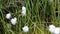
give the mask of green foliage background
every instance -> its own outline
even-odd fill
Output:
[[[44,28],[50,24],[54,24],[56,26],[60,26],[60,0],[53,0],[53,2],[49,2],[49,0],[0,0],[0,34],[51,34],[49,31]],[[11,19],[13,17],[17,17],[17,24],[16,25],[12,25],[9,19],[8,21],[5,17],[8,12],[10,12],[12,15]],[[27,11],[26,12],[26,16],[21,17],[23,16],[21,14],[22,10],[22,6],[26,6]],[[22,27],[25,26],[26,24],[29,28],[29,32],[25,33],[22,31]],[[58,17],[56,17],[56,6],[58,9]]]

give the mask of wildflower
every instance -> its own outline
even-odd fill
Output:
[[[26,7],[22,6],[22,16],[26,15]]]
[[[9,14],[6,14],[6,18],[9,19],[11,18],[11,13],[7,13]]]
[[[11,22],[14,26],[16,24],[17,20],[17,18],[15,17],[11,19]]]
[[[53,33],[55,30],[55,26],[53,25],[49,25],[49,31]]]
[[[25,26],[21,29],[25,32],[28,32],[29,30],[28,26]]]

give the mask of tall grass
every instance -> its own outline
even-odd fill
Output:
[[[60,26],[60,17],[59,19],[60,15],[60,1],[59,3],[60,0],[52,0],[54,1],[50,3],[49,0],[0,0],[0,34],[50,34],[52,33],[45,29],[47,28],[44,28],[49,26],[47,25],[54,24],[56,26]],[[8,12],[10,12],[12,15],[12,17],[17,17],[17,21],[16,25],[12,25],[9,19],[8,21],[5,17]],[[26,6],[26,16],[24,16],[22,17],[21,13],[22,11],[22,6]],[[27,33],[23,32],[22,27],[25,26],[26,25],[29,27],[29,31]],[[56,8],[58,8],[58,17],[56,17]]]

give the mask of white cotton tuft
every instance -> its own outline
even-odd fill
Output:
[[[49,25],[49,28],[55,28],[55,26],[53,25]]]
[[[54,33],[56,34],[60,34],[60,28],[58,27],[56,27]]]
[[[26,15],[26,7],[22,6],[22,16]]]
[[[11,22],[14,26],[17,22],[17,18],[15,17],[11,19]]]
[[[28,32],[29,30],[28,26],[25,26],[21,29],[25,32]]]
[[[49,31],[52,33],[56,34],[60,34],[60,27],[56,27],[53,25],[49,25]]]
[[[9,19],[11,18],[11,13],[7,13],[9,14],[6,14],[6,18]]]
[[[55,26],[53,25],[49,25],[49,31],[53,33],[55,30]]]

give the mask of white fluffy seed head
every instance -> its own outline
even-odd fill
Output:
[[[53,25],[49,25],[49,31],[53,33],[55,30],[55,26]]]
[[[15,17],[11,19],[11,22],[14,26],[17,22],[17,18]]]
[[[22,16],[26,15],[26,7],[22,6]]]
[[[11,13],[7,13],[9,14],[6,14],[6,18],[9,19],[11,18]]]
[[[49,25],[49,28],[55,28],[55,26],[53,25]]]
[[[56,27],[53,25],[49,25],[49,31],[55,34],[60,34],[60,27]]]
[[[28,26],[25,26],[22,28],[23,32],[28,32],[29,30]]]
[[[56,34],[60,34],[60,27],[56,27],[54,33]]]

